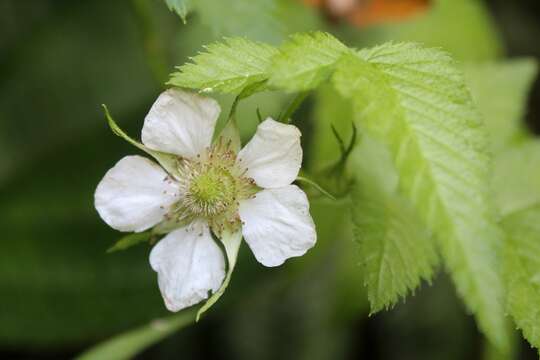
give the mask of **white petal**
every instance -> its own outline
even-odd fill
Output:
[[[266,266],[279,266],[288,258],[302,255],[315,244],[316,240],[315,226],[309,212],[309,203],[304,192],[294,185],[291,185],[276,189],[265,189],[256,194],[254,198],[240,202],[239,212],[243,225],[242,234],[258,261]]]
[[[158,165],[146,158],[139,156],[126,156],[107,172],[97,187],[95,194],[95,206],[102,219],[113,228],[122,231],[143,231],[162,221],[169,208],[179,198],[177,183],[168,177],[166,172]]]
[[[215,100],[192,93],[174,89],[169,89],[159,95],[146,117],[142,131],[142,141],[148,148],[189,158],[193,158],[211,144],[215,124],[220,112],[220,107]]]
[[[152,250],[150,256],[151,267],[158,273],[158,284],[166,306],[171,311],[177,311],[195,304],[207,298],[209,291],[216,292],[219,288],[225,276],[225,263],[222,251],[212,239],[208,225],[199,221],[191,224],[186,227],[175,230],[162,239]]]
[[[302,150],[300,142],[300,132],[296,126],[280,123],[270,118],[268,118],[258,126],[256,133],[246,146],[240,151],[238,156],[241,166],[248,169],[247,176],[253,178],[259,187],[268,188],[276,188],[285,186],[291,184],[297,176],[302,162]]]

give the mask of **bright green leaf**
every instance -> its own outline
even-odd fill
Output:
[[[192,4],[191,5],[192,0],[165,0],[166,3],[170,10],[173,11],[178,14],[184,23],[186,23],[186,18],[189,11],[191,10]]]
[[[312,33],[303,33],[292,35],[289,41],[284,44],[280,49],[279,54],[274,57],[271,68],[270,85],[283,89],[291,91],[305,91],[315,88],[330,76],[338,59],[350,50],[338,40],[329,34],[321,32],[314,32]]]
[[[194,322],[195,318],[195,309],[190,309],[173,316],[166,318],[154,320],[147,325],[141,327],[127,332],[104,342],[88,350],[76,358],[78,360],[100,360],[104,359],[113,360],[119,360],[130,359],[150,346],[162,340],[176,331]]]
[[[431,280],[433,273],[433,268],[438,259],[435,250],[435,244],[426,227],[420,220],[408,201],[397,193],[398,177],[389,152],[384,146],[367,135],[360,129],[361,137],[349,160],[348,172],[355,178],[355,187],[351,195],[355,238],[360,246],[360,250],[354,254],[364,266],[354,270],[363,276],[367,289],[372,313],[393,305],[410,291],[418,287],[422,279]],[[332,124],[347,140],[352,136],[352,122],[354,118],[350,101],[342,97],[330,86],[320,87],[316,94],[314,134],[313,146],[310,153],[314,168],[320,169],[337,160],[340,156],[338,144],[330,130]]]
[[[110,253],[118,251],[125,250],[140,243],[149,241],[152,235],[151,231],[147,231],[139,233],[134,233],[127,235],[123,237],[119,240],[111,247],[106,252]]]
[[[231,38],[222,43],[215,43],[207,46],[206,51],[194,57],[193,62],[178,67],[178,72],[173,74],[168,84],[175,86],[197,89],[203,92],[217,92],[239,94],[244,89],[267,79],[267,73],[271,63],[271,58],[278,52],[275,48],[269,45],[240,38]]]
[[[528,136],[523,120],[527,103],[528,92],[537,73],[537,62],[532,59],[519,59],[505,62],[471,65],[465,67],[466,78],[474,100],[482,114],[490,134],[490,141],[493,151],[497,152],[509,144]]]
[[[397,193],[397,176],[392,164],[390,155],[385,147],[364,135],[362,141],[353,155],[352,166],[356,181],[354,189],[351,195],[354,230],[356,239],[360,245],[360,254],[364,268],[364,277],[372,313],[391,307],[400,299],[419,286],[423,279],[430,281],[433,276],[433,270],[438,260],[435,248],[435,244],[428,231],[408,201]]]
[[[505,282],[507,289],[507,303],[508,311],[515,321],[518,327],[522,330],[525,337],[535,348],[540,349],[540,204],[512,214],[504,219],[503,225],[508,234],[508,239],[504,249],[504,263],[503,270]]]
[[[438,50],[425,49],[413,44],[387,44],[360,52],[355,56],[348,56],[342,60],[334,76],[334,83],[343,96],[352,97],[358,118],[368,131],[379,136],[389,147],[399,176],[400,188],[417,210],[439,241],[444,259],[459,293],[470,310],[475,314],[479,327],[502,352],[509,348],[504,316],[502,283],[498,271],[497,251],[501,244],[501,232],[495,221],[494,208],[490,203],[489,182],[489,160],[485,128],[474,107],[462,76],[448,55]]]
[[[495,191],[497,204],[502,214],[505,215],[521,210],[536,203],[540,203],[540,140],[534,139],[514,146],[499,154],[495,159],[495,170],[493,178],[493,186]]]
[[[228,270],[225,278],[221,286],[206,302],[199,310],[197,313],[196,318],[197,322],[200,319],[201,315],[213,306],[219,299],[223,294],[228,286],[232,275],[232,273],[235,267],[239,249],[241,244],[242,236],[241,230],[231,234],[226,232],[223,235],[221,239],[220,239],[224,247],[227,258]]]

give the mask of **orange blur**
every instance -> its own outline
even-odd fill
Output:
[[[349,22],[359,27],[389,22],[398,22],[423,12],[429,7],[429,0],[302,0],[308,5],[322,8],[329,16],[335,19],[345,19]]]

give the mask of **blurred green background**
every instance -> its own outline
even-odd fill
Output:
[[[464,64],[492,62],[507,57],[540,56],[540,4],[534,0],[501,1],[433,0],[429,11],[396,24],[385,24],[361,28],[332,20],[294,0],[279,0],[276,11],[279,24],[246,15],[240,22],[234,6],[221,13],[222,1],[205,0],[209,11],[189,15],[186,25],[159,0],[109,1],[29,0],[0,0],[0,233],[3,239],[0,254],[0,359],[67,359],[111,336],[167,314],[158,291],[155,275],[148,265],[149,246],[142,245],[121,253],[108,254],[104,252],[120,235],[101,222],[93,206],[93,191],[104,173],[122,156],[138,152],[109,131],[99,105],[106,103],[119,124],[131,134],[138,135],[147,110],[163,88],[169,72],[200,50],[202,45],[227,35],[241,35],[278,44],[290,32],[316,29],[330,31],[351,46],[363,47],[389,40],[414,41],[445,48]],[[312,211],[318,227],[319,244],[304,257],[289,261],[278,269],[263,269],[243,246],[230,288],[222,299],[199,324],[187,328],[138,356],[142,359],[480,359],[484,350],[483,340],[444,274],[390,311],[370,316],[348,218],[342,204],[319,199],[312,202]],[[313,125],[318,111],[313,97],[301,109],[296,122],[304,130],[305,166],[314,169],[320,159],[331,160],[331,152],[313,145],[313,139],[323,137]],[[255,108],[259,107],[264,116],[278,113],[289,98],[281,94],[263,93],[241,104],[239,118],[243,137],[248,138],[256,126]],[[540,129],[540,84],[536,81],[527,105],[526,119],[531,129]],[[520,347],[520,360],[537,357],[524,341]],[[219,98],[225,113],[231,98]]]

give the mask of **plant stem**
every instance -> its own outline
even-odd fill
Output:
[[[291,117],[297,109],[298,109],[309,93],[310,92],[304,92],[298,93],[295,97],[291,102],[285,111],[281,113],[278,119],[279,122],[288,123],[292,122],[291,121]]]

